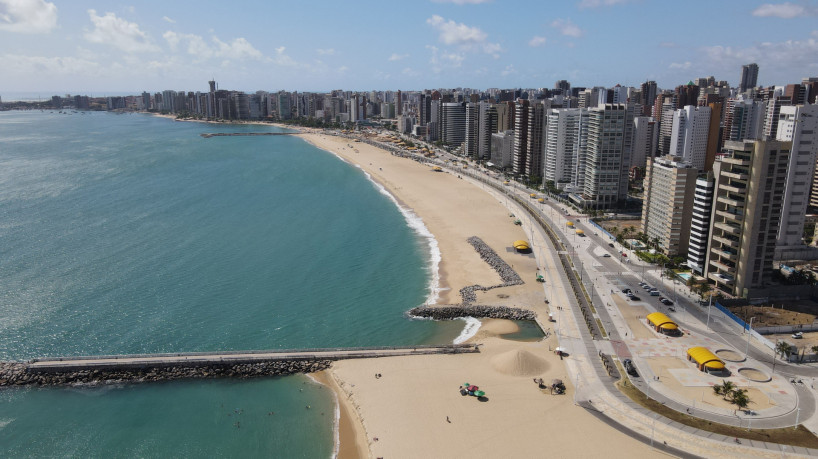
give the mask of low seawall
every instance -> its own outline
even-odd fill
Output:
[[[532,321],[536,320],[536,313],[532,311],[523,309],[500,306],[456,305],[451,306],[417,307],[412,309],[407,312],[408,316],[415,317],[429,318],[437,320],[450,320],[464,317],[485,318]]]

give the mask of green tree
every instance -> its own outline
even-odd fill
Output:
[[[723,380],[723,382],[721,386],[721,394],[726,401],[729,397],[731,397],[733,392],[736,388],[735,384],[731,381]]]
[[[735,404],[738,409],[744,410],[751,402],[746,389],[736,389],[731,392],[731,403]]]
[[[723,393],[723,386],[719,384],[714,384],[712,387],[715,394],[718,395],[722,395]]]
[[[776,353],[781,355],[783,359],[784,358],[788,358],[795,350],[793,346],[785,341],[779,341],[776,345]]]

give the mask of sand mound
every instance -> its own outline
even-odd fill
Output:
[[[540,374],[544,372],[549,368],[549,364],[543,359],[525,350],[513,350],[494,356],[491,360],[492,367],[500,373],[518,376],[532,376]]]

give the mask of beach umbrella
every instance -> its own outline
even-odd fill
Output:
[[[481,397],[485,395],[485,392],[479,390],[474,392],[474,395],[478,397]]]
[[[477,391],[479,388],[479,387],[474,385],[470,385],[467,389],[471,392],[473,391]]]
[[[557,347],[555,350],[555,352],[564,352],[564,349],[560,347]]]
[[[563,384],[563,381],[560,379],[553,379],[551,383],[554,386]]]

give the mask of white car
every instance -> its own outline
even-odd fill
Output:
[[[801,332],[796,332],[791,335],[792,338],[797,339],[802,339],[803,337],[803,333]]]

